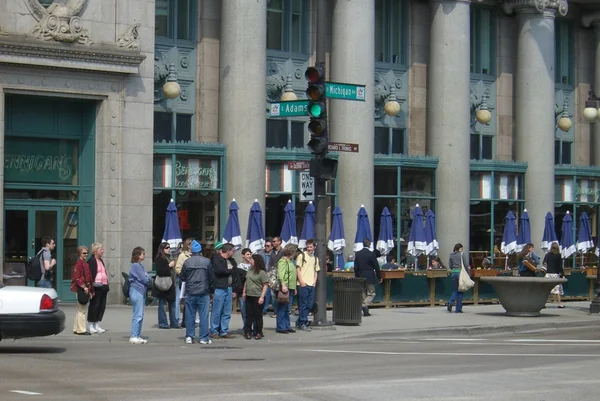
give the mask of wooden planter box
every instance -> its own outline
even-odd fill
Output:
[[[495,269],[471,269],[471,276],[475,278],[476,277],[481,277],[498,276],[499,272]]]
[[[564,269],[563,267],[564,275],[566,276],[570,276],[572,272],[572,268],[570,267],[565,267]]]
[[[586,276],[597,276],[597,268],[589,268],[589,267],[585,269]]]
[[[405,272],[402,270],[381,270],[381,277],[384,279],[403,279],[405,276]]]
[[[329,273],[332,277],[342,277],[346,278],[350,277],[354,277],[354,272],[352,271],[348,272],[337,271]]]
[[[431,269],[426,271],[426,274],[427,278],[443,278],[448,277],[449,273],[447,270],[443,269]]]

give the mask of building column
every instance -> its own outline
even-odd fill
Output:
[[[240,208],[239,219],[243,238],[245,239],[249,210],[253,202],[257,198],[264,212],[265,196],[266,113],[265,105],[266,88],[266,0],[228,0],[221,3],[221,27],[219,65],[219,114],[218,121],[219,139],[226,147],[226,177],[224,182],[227,204],[219,207],[226,207],[234,197]]]
[[[600,11],[587,14],[582,18],[583,25],[588,28],[593,27],[595,35],[595,54],[594,77],[594,83],[592,87],[594,92],[595,96],[600,97]],[[591,134],[592,152],[591,156],[592,164],[596,166],[600,166],[600,121],[591,124]]]
[[[534,0],[505,3],[505,11],[509,13],[516,10],[517,16],[517,57],[515,81],[516,147],[516,160],[528,162],[525,178],[525,204],[531,220],[531,239],[539,246],[543,233],[546,213],[550,211],[554,213],[554,150],[556,122],[555,117],[555,18],[557,11],[566,16],[567,4],[565,0],[557,2],[547,2],[545,9],[541,2]]]
[[[436,179],[436,216],[437,232],[442,259],[448,256],[456,243],[462,243],[467,251],[469,246],[470,210],[470,97],[470,1],[461,0],[457,1],[434,0],[430,2],[431,10],[430,55],[428,69],[429,85],[428,83],[427,140],[428,154],[439,157]]]
[[[356,232],[356,215],[363,204],[369,215],[372,231],[374,219],[380,217],[374,215],[374,76],[375,69],[374,38],[375,5],[373,0],[346,0],[334,2],[332,32],[332,47],[329,80],[336,82],[360,84],[366,85],[366,101],[329,100],[328,104],[331,141],[359,144],[359,153],[340,152],[337,177],[339,204],[344,214],[345,233],[348,253],[352,250]],[[378,233],[373,233],[374,237],[375,241]]]

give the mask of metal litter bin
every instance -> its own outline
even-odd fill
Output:
[[[333,323],[341,325],[361,325],[362,315],[363,290],[365,286],[365,278],[359,278],[333,277]]]

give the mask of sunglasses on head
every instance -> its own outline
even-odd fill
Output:
[[[89,253],[87,252],[82,252],[82,255],[86,255]]]
[[[170,246],[165,246],[164,250],[165,249],[170,249]]]

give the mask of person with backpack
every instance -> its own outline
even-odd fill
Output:
[[[53,270],[56,265],[56,259],[52,258],[51,251],[55,250],[55,242],[53,238],[45,235],[42,239],[42,247],[38,254],[35,258],[39,258],[40,271],[39,278],[36,283],[36,287],[47,288],[53,288]]]
[[[318,272],[320,271],[319,261],[314,253],[316,246],[314,239],[306,239],[306,250],[301,253],[296,259],[297,282],[298,288],[298,306],[299,316],[296,322],[296,328],[305,331],[311,331],[308,319],[309,311],[312,310],[315,300],[315,289],[317,281]]]

